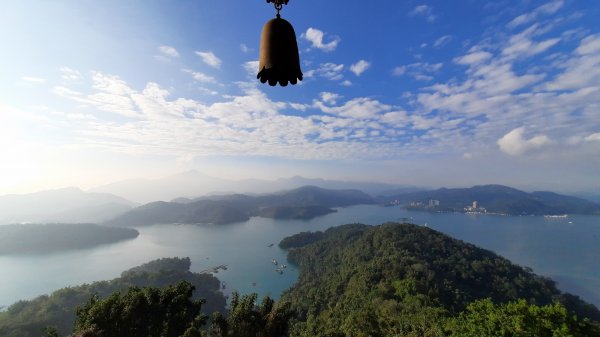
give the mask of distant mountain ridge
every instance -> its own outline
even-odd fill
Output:
[[[360,190],[373,196],[399,189],[407,189],[411,191],[423,190],[415,186],[372,182],[348,181],[321,179],[314,179],[297,176],[272,180],[258,179],[230,180],[212,177],[197,171],[192,170],[159,179],[136,179],[121,181],[91,189],[90,192],[112,193],[140,203],[147,203],[157,201],[171,201],[176,198],[182,198],[193,199],[198,197],[219,194],[233,194],[237,193],[250,194],[256,194],[275,193],[279,191],[293,189],[305,186],[316,186],[326,189],[351,189]]]
[[[240,194],[196,198],[198,199],[178,199],[185,202],[154,202],[138,207],[105,223],[114,226],[138,226],[171,223],[185,223],[192,224],[201,223],[224,224],[248,220],[252,216],[261,216],[279,218],[291,218],[308,219],[335,211],[328,208],[374,203],[373,198],[363,192],[356,190],[332,190],[324,189],[314,186],[306,186],[295,189],[278,193],[256,196],[251,196]]]
[[[121,197],[106,193],[95,193],[85,192],[77,188],[70,187],[61,189],[43,191],[34,193],[17,195],[16,194],[0,196],[0,225],[6,224],[23,223],[92,223],[105,221],[129,210],[137,204]]]
[[[405,193],[389,196],[380,196],[379,200],[385,202],[393,202],[405,205],[412,203],[421,203],[426,206],[430,200],[439,200],[439,205],[434,210],[461,211],[466,207],[471,206],[473,201],[477,201],[479,207],[483,207],[489,212],[513,215],[545,215],[568,214],[600,214],[600,204],[579,198],[545,191],[539,191],[530,193],[502,185],[482,185],[469,188],[441,188],[436,190]]]

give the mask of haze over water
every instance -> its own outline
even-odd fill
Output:
[[[226,292],[237,290],[243,293],[256,292],[262,295],[280,296],[283,291],[291,286],[297,277],[298,269],[285,260],[286,252],[276,246],[282,238],[303,231],[323,230],[333,226],[357,222],[375,225],[390,221],[402,222],[406,217],[412,222],[430,227],[460,239],[494,251],[520,265],[531,267],[535,273],[548,276],[558,281],[560,288],[580,296],[585,300],[600,307],[600,217],[571,215],[566,219],[551,220],[535,216],[522,217],[473,215],[456,213],[432,213],[408,211],[395,207],[363,205],[339,209],[334,213],[308,221],[290,220],[277,220],[255,217],[246,222],[221,226],[199,225],[158,225],[139,228],[140,236],[133,240],[97,247],[92,249],[43,255],[11,256],[0,256],[0,305],[6,306],[18,300],[31,298],[63,287],[118,277],[122,271],[157,258],[179,256],[189,256],[192,260],[192,270],[196,272],[220,265],[227,265],[228,269],[215,275],[226,284]],[[282,275],[276,274],[272,259],[288,265]]]

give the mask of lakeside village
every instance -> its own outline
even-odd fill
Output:
[[[402,206],[407,209],[412,210],[423,210],[437,212],[441,213],[446,212],[458,212],[470,214],[488,214],[501,215],[505,215],[507,214],[494,213],[490,213],[484,208],[479,206],[478,201],[473,201],[471,205],[465,206],[462,210],[460,209],[450,208],[441,206],[439,200],[435,200],[431,199],[427,203],[421,202],[411,202],[405,205],[399,200],[394,200],[388,203],[386,206]]]
[[[456,212],[468,214],[475,214],[494,215],[507,216],[511,214],[492,212],[488,212],[486,208],[480,206],[478,201],[473,201],[471,205],[466,205],[463,209],[459,209],[441,206],[439,200],[432,199],[427,202],[411,202],[407,204],[403,204],[400,200],[394,200],[385,205],[388,206],[394,206],[403,207],[408,210],[417,210],[441,213],[447,213]],[[549,220],[568,219],[568,214],[561,214],[559,215],[544,215],[544,218]],[[570,220],[569,223],[573,223]]]

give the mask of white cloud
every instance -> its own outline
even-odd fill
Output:
[[[356,98],[337,106],[342,97],[335,93],[321,93],[311,106],[300,103],[272,101],[254,85],[241,85],[244,95],[221,97],[225,100],[208,105],[187,98],[172,98],[169,90],[151,82],[141,91],[135,90],[117,76],[95,73],[93,79],[93,93],[85,94],[65,88],[56,89],[54,93],[99,110],[130,117],[117,123],[106,119],[107,114],[98,114],[99,119],[82,119],[83,126],[76,131],[85,140],[79,139],[77,143],[116,152],[140,155],[166,156],[248,154],[300,159],[374,158],[387,156],[397,150],[388,137],[399,134],[391,130],[384,130],[379,119],[392,107],[370,98]],[[317,109],[325,111],[327,115],[312,115],[306,113],[302,116],[284,114],[289,109],[307,111]],[[369,146],[368,141],[380,139],[384,142],[376,147]]]
[[[41,84],[46,82],[46,79],[40,77],[32,76],[25,76],[21,77],[21,80],[25,82],[37,84]]]
[[[599,133],[595,133],[590,135],[586,137],[585,136],[585,141],[591,142],[592,141],[600,141],[600,131]]]
[[[161,46],[157,49],[164,55],[172,58],[176,58],[179,57],[179,53],[178,52],[174,47],[164,45],[162,46]]]
[[[77,70],[67,67],[61,67],[60,70],[62,79],[68,81],[76,81],[82,79],[82,74]]]
[[[418,81],[430,81],[434,79],[432,75],[438,72],[443,67],[443,63],[430,63],[420,62],[407,65],[395,67],[391,73],[396,76],[409,75]]]
[[[310,69],[312,70],[305,71],[303,75],[305,75],[302,77],[309,79],[307,78],[311,78],[315,76],[316,72],[316,70],[314,69]],[[258,64],[257,67],[258,69]]]
[[[359,120],[376,119],[381,117],[381,113],[388,111],[392,108],[391,106],[372,99],[362,97],[364,98],[355,98],[348,101],[343,105],[334,107],[330,107],[323,104],[319,101],[315,102],[315,108],[319,109],[325,113],[337,116]]]
[[[460,57],[455,58],[454,61],[456,63],[466,65],[471,65],[478,64],[485,61],[489,60],[493,55],[491,53],[483,51],[476,51]]]
[[[257,74],[259,70],[258,71],[259,65],[259,61],[257,60],[253,61],[250,61],[246,62],[242,65],[246,72],[247,72],[248,76],[255,77],[256,77]]]
[[[434,125],[421,139],[437,139],[424,149],[445,149],[451,153],[473,153],[477,159],[483,153],[491,153],[500,146],[501,151],[515,156],[543,149],[552,144],[553,151],[540,152],[536,159],[556,163],[567,157],[576,158],[578,153],[585,156],[593,152],[596,144],[584,140],[600,130],[598,111],[600,104],[600,35],[590,35],[584,38],[570,52],[558,51],[552,59],[526,59],[533,54],[538,54],[554,42],[553,36],[538,40],[542,33],[546,36],[547,32],[536,27],[512,36],[489,38],[474,46],[464,55],[454,59],[454,63],[468,66],[463,76],[456,77],[446,83],[438,83],[406,96],[409,102],[416,104],[415,111],[445,118]],[[522,40],[527,40],[528,48],[515,48],[509,53],[503,51]],[[400,69],[409,76],[410,68],[405,66]],[[446,125],[454,129],[453,134],[447,134]],[[518,160],[530,160],[527,156]],[[450,125],[455,119],[457,124]],[[412,144],[421,143],[413,140]]]
[[[212,51],[200,52],[202,51],[196,51],[195,54],[201,58],[204,63],[210,66],[219,69],[222,63],[221,59],[216,56]]]
[[[359,76],[368,69],[370,68],[371,64],[371,63],[364,60],[360,60],[356,63],[351,65],[350,67],[350,71],[351,71],[357,76]]]
[[[114,75],[107,75],[100,72],[94,72],[92,78],[94,83],[92,87],[100,91],[118,95],[128,95],[134,93],[135,91],[129,87],[127,83],[119,77]]]
[[[310,27],[302,36],[312,44],[312,47],[317,48],[326,52],[330,52],[336,49],[340,41],[340,38],[335,36],[330,38],[331,40],[330,42],[324,43],[324,39],[325,33],[318,29]]]
[[[433,22],[438,18],[434,15],[432,7],[427,5],[418,5],[408,14],[411,16],[421,16],[425,17],[428,22]]]
[[[405,66],[397,66],[399,67],[395,67],[392,71],[392,74],[396,76],[401,76],[405,74],[407,70],[407,67]]]
[[[59,96],[72,99],[78,97],[83,96],[83,93],[61,86],[57,86],[52,89],[53,93]]]
[[[508,23],[507,27],[512,29],[525,24],[532,22],[542,15],[548,15],[553,14],[563,7],[564,3],[564,0],[553,0],[541,6],[540,6],[533,11],[529,13],[523,14],[517,17]]]
[[[247,46],[248,45],[242,43],[241,45],[240,43],[240,49],[243,53],[247,53],[253,50]]]
[[[326,63],[322,63],[324,64],[320,64],[318,68],[316,69],[316,73],[320,76],[330,80],[341,80],[343,77],[342,72],[344,68],[344,64]]]
[[[450,35],[445,35],[435,40],[435,41],[433,44],[434,47],[438,48],[443,46],[449,43],[454,38]]]
[[[345,80],[341,82],[340,85],[343,86],[348,87],[352,86],[352,82],[348,80]]]
[[[543,87],[547,90],[570,90],[587,87],[600,87],[600,34],[596,34],[585,37],[570,58],[560,65],[565,70],[555,77],[553,81],[546,83]]]
[[[321,92],[320,95],[322,101],[327,104],[332,104],[332,105],[336,104],[338,99],[342,98],[342,96],[338,94],[329,92]]]
[[[432,76],[419,73],[415,73],[413,77],[416,79],[414,80],[426,82],[431,81],[435,78]]]
[[[115,151],[120,151],[172,155],[244,154],[306,159],[357,158],[398,158],[411,154],[446,154],[459,159],[465,153],[472,154],[474,161],[500,151],[516,156],[543,149],[553,143],[552,149],[568,146],[575,151],[584,146],[590,152],[597,150],[600,126],[597,113],[600,102],[600,80],[585,76],[599,69],[597,60],[600,49],[596,36],[587,36],[572,53],[563,52],[556,62],[546,63],[543,68],[528,68],[522,52],[518,58],[507,57],[502,51],[514,43],[511,37],[498,36],[499,41],[483,41],[454,60],[462,73],[445,83],[436,83],[402,96],[409,111],[369,97],[344,97],[332,92],[323,92],[307,102],[275,102],[256,85],[248,84],[239,95],[232,89],[227,96],[210,97],[210,104],[187,98],[172,97],[177,91],[166,90],[154,82],[137,91],[118,77],[100,74],[93,78],[94,88],[90,94],[72,90],[66,86],[55,88],[54,92],[77,103],[83,113],[93,108],[126,117],[119,124],[107,119],[110,114],[93,112],[99,120],[89,122],[88,128],[83,131],[90,141]],[[428,81],[444,68],[457,65],[438,63],[419,62],[398,67],[395,73]],[[306,73],[344,83],[345,64],[322,63]],[[581,81],[569,83],[569,89],[555,92],[544,90],[546,85],[577,69]],[[257,72],[257,60],[242,64],[252,77]],[[539,45],[537,32],[527,36],[532,46]],[[566,142],[570,137],[579,141],[573,144]],[[539,157],[550,153],[544,150]],[[529,160],[524,156],[515,160]],[[71,87],[83,90],[80,85]]]
[[[599,54],[600,52],[600,34],[596,34],[594,35],[588,36],[584,38],[581,42],[580,46],[576,49],[577,54],[582,55]]]
[[[496,142],[499,146],[501,151],[507,154],[515,156],[523,154],[529,151],[541,148],[551,143],[550,139],[545,135],[537,135],[529,139],[525,139],[523,135],[525,130],[524,126],[513,130],[506,134]]]
[[[516,35],[511,36],[507,45],[502,51],[502,53],[505,57],[510,58],[529,57],[543,52],[555,45],[560,41],[560,38],[552,38],[538,42],[533,41],[532,37],[537,34],[539,29],[537,25],[533,25],[533,26]]]
[[[192,75],[194,79],[200,82],[207,83],[215,83],[217,82],[215,78],[201,72],[192,72]]]

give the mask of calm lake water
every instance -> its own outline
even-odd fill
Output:
[[[215,275],[227,284],[226,292],[237,290],[243,293],[256,292],[260,295],[278,296],[296,281],[298,271],[285,260],[286,253],[277,247],[278,242],[284,237],[303,231],[323,230],[333,226],[357,222],[373,225],[409,218],[414,223],[428,226],[457,238],[494,251],[518,264],[530,267],[537,273],[556,279],[561,287],[600,307],[600,217],[572,215],[565,219],[549,220],[542,217],[515,217],[460,214],[443,214],[409,211],[394,207],[362,205],[339,209],[334,213],[308,221],[264,219],[256,217],[246,222],[222,226],[160,225],[139,228],[140,236],[136,239],[89,249],[45,255],[13,256],[0,256],[0,305],[7,305],[21,299],[28,299],[63,287],[118,277],[125,270],[160,257],[189,256],[192,260],[192,271],[199,271],[220,265],[227,265],[228,269]],[[273,259],[288,265],[283,274],[276,273]]]

